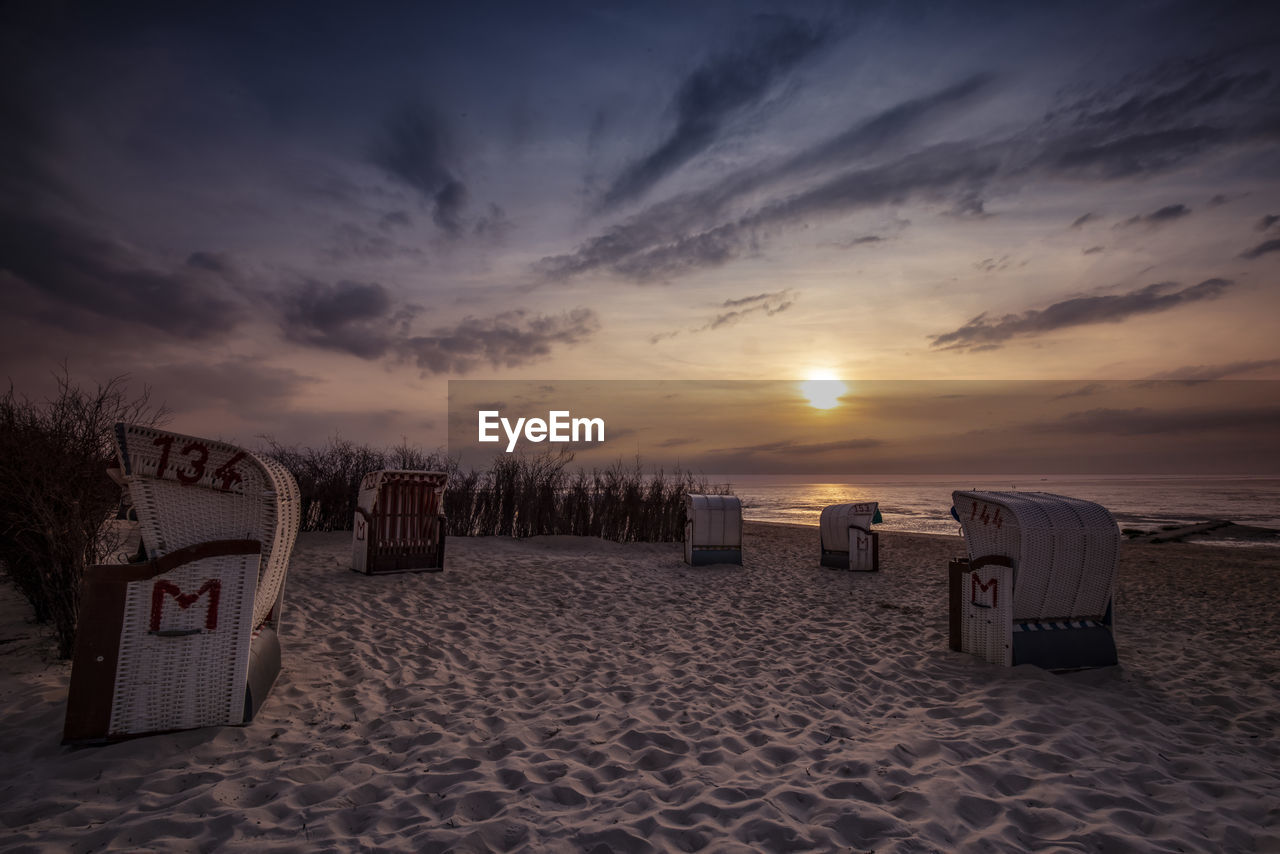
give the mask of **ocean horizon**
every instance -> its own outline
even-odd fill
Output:
[[[1153,530],[1166,526],[1191,524],[1212,520],[1228,520],[1238,524],[1280,529],[1280,475],[1053,475],[968,474],[916,475],[706,475],[709,483],[726,484],[743,500],[746,520],[817,525],[823,506],[854,501],[878,501],[884,521],[882,530],[957,535],[959,527],[949,514],[952,491],[969,489],[1055,493],[1094,501],[1108,509],[1122,528]]]

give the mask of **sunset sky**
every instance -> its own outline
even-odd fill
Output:
[[[1280,18],[1273,3],[720,3],[214,4],[32,2],[6,3],[0,25],[0,364],[17,389],[38,398],[63,360],[82,383],[125,373],[173,409],[172,429],[252,444],[258,435],[312,444],[335,434],[370,443],[445,443],[447,380],[799,380],[821,370],[851,380],[1129,380],[1280,379]],[[1131,424],[1137,404],[1081,402],[1059,416],[1088,426],[1108,412]],[[1184,407],[1219,425],[1249,403],[1224,402],[1189,396]],[[1275,399],[1255,401],[1257,418],[1277,424]],[[846,424],[838,435],[807,432],[812,443],[861,437]]]

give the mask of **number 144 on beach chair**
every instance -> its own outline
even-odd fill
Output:
[[[1120,532],[1110,512],[1094,502],[1043,493],[959,491],[953,493],[953,514],[960,521],[969,555],[950,564],[951,647],[1002,665],[1034,664],[1054,671],[1113,665],[1118,662],[1113,633],[1113,605]]]
[[[83,582],[64,734],[66,743],[100,742],[157,732],[250,722],[279,674],[281,655],[278,634],[285,576],[298,528],[298,489],[292,476],[281,465],[234,446],[147,427],[120,424],[116,436],[122,478],[136,512],[145,553],[142,562],[90,567]]]

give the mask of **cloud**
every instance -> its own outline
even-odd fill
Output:
[[[397,210],[388,213],[382,216],[378,223],[378,227],[383,230],[389,231],[396,227],[408,227],[412,224],[412,220],[409,214],[405,211]]]
[[[1280,358],[1263,360],[1241,361],[1223,364],[1186,366],[1153,375],[1147,379],[1158,380],[1179,380],[1193,382],[1202,382],[1218,380],[1266,369],[1280,367]]]
[[[450,132],[443,119],[437,112],[422,104],[412,104],[404,107],[387,120],[371,154],[372,161],[390,176],[410,186],[431,206],[433,222],[449,236],[460,236],[463,230],[462,215],[467,199],[467,188],[457,175],[458,167]]]
[[[1273,406],[1253,409],[1193,410],[1183,411],[1159,411],[1146,408],[1118,409],[1102,408],[1071,413],[1053,421],[1035,422],[1021,426],[1027,431],[1041,433],[1107,434],[1125,436],[1148,436],[1208,431],[1254,431],[1259,430],[1280,431],[1280,407]]]
[[[365,359],[373,359],[385,355],[397,338],[407,334],[407,324],[416,312],[412,307],[394,308],[388,291],[381,284],[342,281],[334,285],[308,280],[303,285],[275,298],[280,310],[280,324],[287,338],[299,343],[344,352]]]
[[[599,319],[593,310],[577,308],[557,316],[531,315],[524,311],[510,311],[488,318],[469,317],[454,326],[436,328],[430,335],[409,337],[398,346],[402,357],[411,360],[424,372],[435,374],[453,373],[465,374],[487,364],[497,367],[517,367],[550,355],[554,346],[572,346],[589,339],[599,328]]]
[[[777,81],[823,45],[827,36],[800,20],[780,15],[758,17],[759,30],[753,41],[742,48],[710,59],[683,80],[673,100],[672,109],[676,117],[676,128],[658,147],[629,166],[618,176],[604,194],[603,207],[608,209],[641,196],[660,180],[709,147],[721,135],[728,118],[760,102]]]
[[[789,309],[794,303],[794,293],[790,288],[777,292],[756,294],[748,297],[725,299],[720,307],[728,310],[718,314],[700,326],[682,330],[677,330],[656,334],[649,339],[651,344],[676,337],[684,331],[694,334],[713,330],[735,324],[754,314],[773,316]]]
[[[1104,386],[1098,383],[1090,383],[1071,391],[1054,396],[1053,400],[1058,400],[1067,399],[1075,397],[1087,397],[1097,393],[1103,390]]]
[[[1215,298],[1234,285],[1232,281],[1219,278],[1213,278],[1177,291],[1169,291],[1177,284],[1160,282],[1125,294],[1073,298],[1056,303],[1044,309],[1032,309],[1019,314],[1009,314],[997,320],[988,319],[985,313],[974,318],[956,330],[931,337],[932,347],[946,349],[992,349],[1015,337],[1038,335],[1065,328],[1098,323],[1119,322],[1132,316],[1163,311],[1188,303]]]
[[[609,269],[640,282],[652,281],[664,269],[672,273],[725,262],[740,250],[754,245],[738,232],[745,226],[723,218],[733,203],[771,187],[812,179],[886,151],[897,151],[921,131],[962,112],[989,89],[993,79],[990,75],[977,75],[924,97],[903,102],[855,124],[843,132],[782,161],[743,169],[705,190],[682,194],[654,205],[580,245],[573,253],[542,258],[534,268],[543,279],[558,280],[599,269]],[[669,261],[663,264],[664,251]]]
[[[1192,210],[1183,204],[1173,204],[1161,208],[1149,214],[1143,215],[1136,215],[1121,224],[1127,226],[1139,224],[1144,224],[1155,227],[1180,219],[1191,214]]]
[[[31,62],[42,39],[5,39],[0,52],[0,182],[0,268],[43,298],[34,306],[26,299],[20,309],[58,328],[104,336],[103,327],[147,328],[149,334],[203,341],[229,333],[244,317],[243,305],[228,288],[217,255],[195,252],[185,264],[155,258],[145,248],[120,241],[106,228],[93,223],[96,211],[65,181],[60,139],[52,117],[56,114],[23,62]]]
[[[1101,246],[1093,246],[1081,251],[1083,255],[1089,255],[1101,253],[1105,251],[1105,247]]]
[[[802,443],[791,440],[782,440],[754,445],[732,448],[720,453],[753,454],[783,452],[789,454],[810,455],[823,454],[835,451],[862,450],[883,446],[884,441],[868,438],[851,439],[817,443]]]
[[[786,310],[793,305],[792,291],[788,289],[773,293],[764,293],[749,297],[725,300],[722,306],[731,310],[718,315],[702,329],[712,330],[741,321],[744,317],[756,313],[762,313],[770,317]]]
[[[187,259],[186,266],[214,273],[229,278],[235,277],[236,271],[229,257],[221,253],[198,251],[190,254]]]
[[[45,321],[69,329],[82,328],[84,311],[115,321],[138,324],[169,336],[202,340],[226,334],[244,318],[243,306],[227,292],[223,279],[198,263],[170,268],[156,263],[140,250],[98,234],[70,220],[33,213],[0,209],[0,267],[61,307],[45,315]]]
[[[287,368],[278,368],[261,364],[258,360],[241,357],[212,363],[196,362],[171,363],[140,370],[138,378],[150,381],[156,399],[178,412],[216,407],[236,411],[243,416],[287,408],[285,404],[306,386],[317,382],[316,378],[307,376]]]
[[[1086,224],[1097,220],[1101,217],[1091,211],[1080,216],[1071,224],[1070,228],[1075,229],[1081,228]]]
[[[1273,239],[1264,242],[1246,251],[1241,253],[1240,257],[1246,259],[1255,259],[1263,255],[1271,252],[1280,251],[1280,239]]]
[[[1272,227],[1275,223],[1280,222],[1280,215],[1272,215],[1268,214],[1261,217],[1255,226],[1255,230],[1262,232],[1266,231]]]
[[[1068,180],[1102,183],[1151,176],[1183,167],[1211,153],[1246,145],[1272,144],[1280,138],[1280,109],[1264,96],[1269,72],[1225,68],[1225,60],[1212,59],[1164,65],[1146,74],[1104,84],[1003,138],[945,140],[911,151],[912,131],[950,115],[952,110],[988,92],[988,77],[982,77],[924,99],[902,104],[784,162],[749,166],[704,191],[684,194],[656,204],[583,243],[573,253],[545,257],[534,267],[543,278],[557,280],[604,268],[634,283],[664,281],[756,252],[781,229],[841,216],[863,208],[918,202],[949,205],[954,214],[984,215],[983,200],[991,192],[1014,193],[1034,182]],[[1152,226],[1186,216],[1186,206],[1173,205],[1149,215]],[[867,164],[871,152],[888,153],[890,160]],[[754,203],[751,210],[731,212],[731,202]]]

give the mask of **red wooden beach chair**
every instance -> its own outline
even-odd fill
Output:
[[[441,472],[397,470],[383,470],[370,473],[362,480],[353,526],[353,570],[369,575],[410,571],[439,571],[443,569],[445,542],[444,492],[448,474]]]

